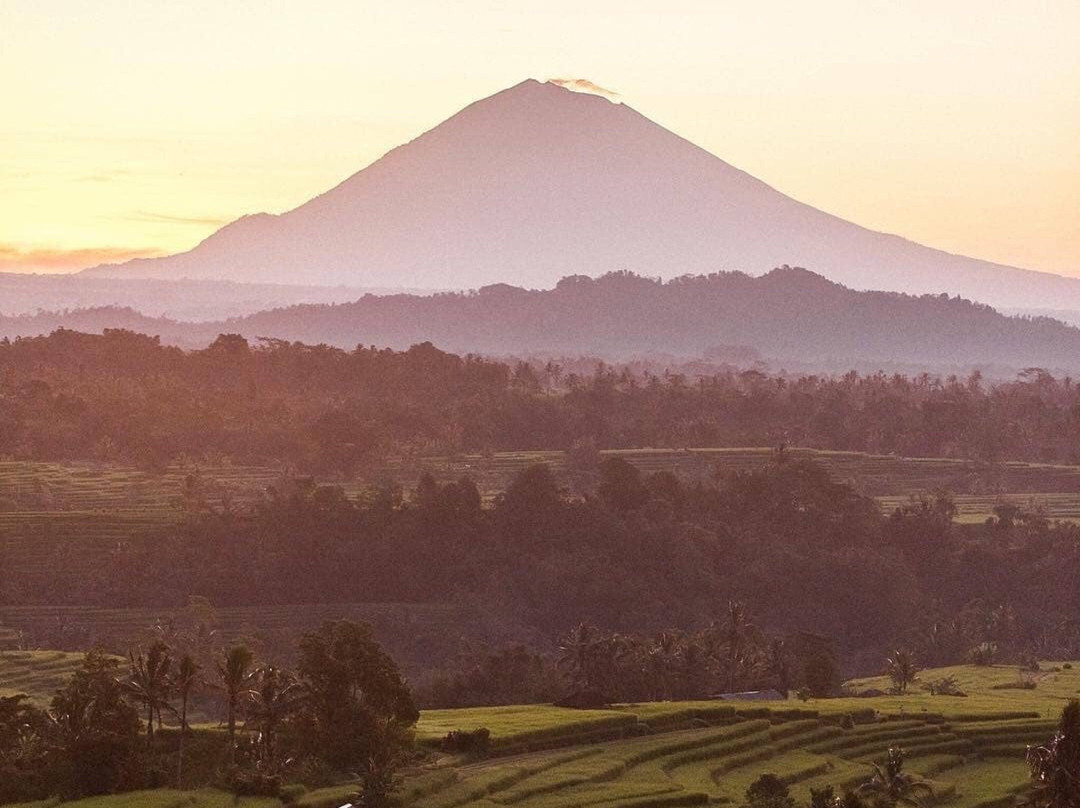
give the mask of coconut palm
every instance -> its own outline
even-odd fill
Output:
[[[584,689],[600,690],[600,651],[603,639],[596,627],[586,623],[580,623],[559,642],[559,665],[566,670],[575,684]]]
[[[749,620],[747,608],[742,601],[728,601],[726,614],[723,622],[713,630],[719,644],[718,652],[723,660],[728,679],[728,692],[736,692],[740,673],[747,664],[757,636],[757,629]]]
[[[913,654],[907,650],[897,649],[886,660],[886,671],[893,683],[897,692],[901,694],[905,694],[909,685],[914,681],[919,670]]]
[[[242,696],[252,675],[250,668],[253,661],[253,655],[246,645],[240,644],[231,648],[216,664],[220,681],[219,687],[225,693],[227,710],[227,729],[229,741],[229,756],[231,763],[235,756],[235,739],[237,714]]]
[[[887,806],[906,805],[920,808],[923,804],[922,798],[933,794],[932,786],[917,775],[903,771],[904,755],[902,748],[894,747],[889,749],[887,760],[883,765],[872,762],[873,774],[870,780],[856,788],[856,794],[860,796],[869,796],[873,801]]]
[[[266,666],[257,670],[254,676],[255,686],[247,692],[247,719],[258,731],[258,743],[261,759],[271,772],[276,772],[278,765],[277,747],[276,743],[278,730],[286,718],[297,706],[302,695],[300,686],[291,675],[273,666]]]
[[[180,707],[179,716],[181,724],[178,751],[178,786],[182,788],[184,744],[188,728],[187,716],[189,699],[198,682],[199,665],[190,654],[185,654],[179,662],[174,680],[174,685],[180,701]]]
[[[159,641],[153,643],[145,654],[141,651],[129,651],[130,673],[128,678],[124,683],[126,692],[147,711],[147,739],[149,744],[153,742],[155,716],[160,727],[161,721],[161,710],[166,709],[172,710],[169,699],[173,692],[173,684],[171,672],[172,662],[170,649],[164,642]]]

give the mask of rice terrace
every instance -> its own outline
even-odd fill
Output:
[[[853,787],[869,779],[871,761],[882,761],[890,747],[903,747],[908,770],[924,775],[934,788],[930,804],[974,808],[1006,807],[1027,785],[1026,747],[1052,735],[1061,706],[1080,691],[1080,667],[1045,661],[1036,673],[1011,666],[961,666],[921,672],[923,683],[950,678],[966,696],[931,695],[921,687],[904,696],[848,697],[800,702],[665,702],[617,705],[605,710],[575,710],[542,705],[423,711],[416,728],[419,744],[430,751],[430,761],[404,771],[402,805],[432,808],[496,805],[650,807],[740,803],[747,788],[762,771],[780,776],[798,800],[807,800],[815,787]],[[356,789],[348,785],[296,794],[285,801],[235,798],[215,792],[150,792],[72,802],[73,808],[231,804],[269,806],[288,804],[317,807],[338,805]],[[0,675],[11,684],[48,689],[55,683],[49,673],[72,665],[63,655],[8,652],[0,656]],[[457,729],[471,732],[482,727],[492,732],[486,758],[438,751],[447,734]],[[850,681],[844,687],[853,694],[889,687],[882,678]],[[1012,687],[1024,678],[1035,684],[1030,690]]]

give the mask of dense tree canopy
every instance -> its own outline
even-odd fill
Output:
[[[584,442],[599,448],[793,445],[917,456],[949,456],[991,461],[1011,459],[1080,463],[1080,387],[1035,369],[1011,383],[987,384],[977,374],[964,379],[879,374],[793,377],[708,369],[698,376],[591,362],[515,364],[445,353],[426,343],[401,352],[360,347],[353,351],[268,340],[252,346],[241,337],[224,335],[205,350],[189,352],[162,346],[156,339],[118,330],[95,336],[62,330],[46,337],[0,342],[0,456],[28,459],[102,459],[160,466],[180,458],[286,462],[319,474],[348,474],[379,458],[420,453],[496,450],[569,449]]]

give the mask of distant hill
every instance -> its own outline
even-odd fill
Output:
[[[853,291],[804,269],[783,267],[757,278],[740,273],[682,277],[666,282],[618,272],[595,279],[577,275],[562,279],[553,290],[531,291],[499,283],[473,292],[430,295],[368,295],[347,304],[293,306],[222,321],[193,324],[144,317],[130,310],[100,309],[0,320],[0,336],[43,334],[60,326],[89,332],[115,326],[160,336],[167,342],[193,346],[207,344],[221,332],[351,347],[361,344],[403,348],[427,340],[447,350],[502,355],[546,354],[591,355],[616,359],[651,353],[750,361],[758,357],[834,368],[900,365],[942,368],[995,365],[1018,369],[1034,366],[1070,371],[1080,368],[1080,330],[1051,319],[1006,317],[987,306],[956,298]]]
[[[213,279],[298,284],[465,289],[503,281],[527,287],[548,287],[574,271],[595,275],[621,270],[668,278],[676,274],[739,270],[756,276],[782,264],[800,264],[852,288],[954,294],[998,306],[1080,308],[1080,280],[1018,269],[954,255],[860,227],[792,199],[640,115],[626,105],[530,80],[473,104],[415,140],[396,149],[327,192],[284,214],[246,216],[228,225],[185,254],[93,268],[87,274],[98,276]]]
[[[301,303],[329,303],[353,300],[368,292],[385,294],[406,289],[388,289],[243,283],[215,280],[174,280],[78,275],[0,273],[0,315],[15,316],[47,311],[58,311],[109,306],[128,307],[144,315],[188,321],[215,320],[244,315],[271,308]]]

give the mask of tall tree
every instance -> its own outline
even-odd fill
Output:
[[[173,692],[172,667],[171,653],[169,648],[162,640],[153,643],[145,653],[141,650],[129,652],[130,672],[125,684],[127,691],[133,699],[141,704],[147,712],[147,742],[152,744],[154,733],[154,722],[156,717],[160,727],[162,710],[171,708],[169,700]]]
[[[197,686],[200,667],[191,654],[185,654],[179,662],[174,682],[176,692],[180,700],[180,707],[179,716],[181,724],[178,753],[178,788],[183,788],[183,769],[185,740],[188,730],[187,714],[190,697]]]
[[[1080,700],[1071,700],[1062,711],[1057,732],[1049,744],[1029,749],[1027,758],[1034,787],[1025,803],[1032,808],[1074,808],[1080,804]]]
[[[363,785],[365,804],[378,808],[387,804],[396,783],[396,773],[412,743],[412,728],[419,716],[410,692],[395,663],[374,640],[369,626],[348,621],[331,621],[301,638],[298,671],[303,686],[305,714],[300,721],[310,751],[340,771],[359,771]]]
[[[87,655],[83,663],[66,685],[52,700],[49,712],[51,722],[50,733],[57,758],[61,763],[54,786],[63,797],[71,797],[107,793],[123,787],[125,775],[130,773],[130,764],[135,754],[140,727],[138,712],[125,698],[125,690],[119,679],[119,661],[94,650]]]
[[[740,677],[748,663],[752,647],[757,637],[756,627],[750,622],[746,605],[743,601],[731,600],[728,604],[723,622],[716,628],[720,646],[719,651],[723,659],[729,692],[736,692]]]
[[[299,703],[302,694],[300,686],[291,675],[274,666],[264,666],[255,671],[254,686],[248,692],[247,720],[256,728],[260,758],[269,772],[276,773],[280,765],[277,743],[279,729]]]
[[[251,676],[251,667],[254,657],[249,648],[243,644],[238,644],[227,651],[222,659],[217,662],[220,689],[224,692],[226,700],[227,724],[230,763],[235,760],[235,741],[237,716],[242,697]]]

